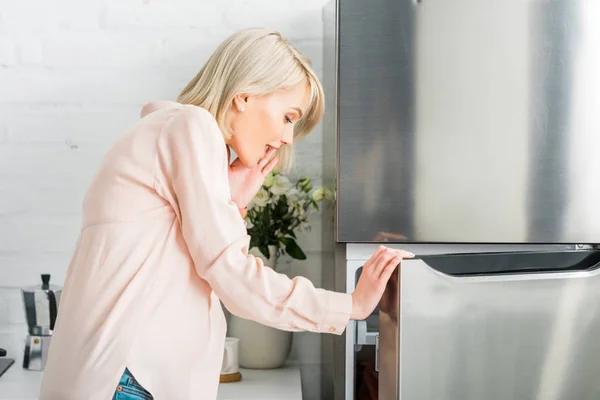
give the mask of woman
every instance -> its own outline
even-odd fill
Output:
[[[249,241],[243,219],[246,207],[276,164],[290,165],[289,151],[295,139],[310,132],[323,116],[323,91],[307,59],[276,32],[264,29],[248,29],[236,33],[223,42],[175,102],[150,103],[143,108],[140,121],[119,140],[107,154],[84,199],[82,229],[65,282],[56,325],[41,389],[41,400],[176,399],[216,399],[226,330],[225,319],[219,300],[234,314],[285,330],[342,333],[349,320],[365,319],[374,309],[392,272],[407,253],[382,247],[370,258],[354,293],[346,294],[317,289],[305,278],[290,279],[264,266],[261,260],[248,254]],[[239,156],[229,165],[229,147]]]

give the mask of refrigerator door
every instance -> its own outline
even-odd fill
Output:
[[[591,0],[339,0],[338,158],[337,241],[353,243],[376,242],[448,243],[600,243],[600,158],[596,154],[600,144],[600,44],[600,2]]]
[[[600,396],[600,380],[597,373],[600,369],[600,268],[600,251],[575,251],[562,253],[477,254],[426,257],[404,261],[390,281],[380,305],[379,368],[379,400],[508,400],[597,400]]]

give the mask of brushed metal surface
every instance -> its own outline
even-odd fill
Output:
[[[323,66],[322,79],[325,95],[325,111],[322,124],[322,145],[323,152],[322,185],[331,188],[335,188],[336,184],[337,159],[335,155],[337,151],[337,92],[338,80],[337,67],[338,59],[337,54],[338,32],[337,14],[338,9],[336,0],[330,0],[323,7]],[[346,334],[340,335],[321,335],[321,357],[322,361],[320,371],[316,374],[321,376],[321,390],[320,399],[335,400],[343,400],[352,394],[353,377],[345,374],[349,368],[346,365]],[[340,292],[346,292],[346,255],[345,244],[335,242],[335,212],[334,207],[321,207],[322,251],[322,265],[329,267],[321,269],[321,284],[323,288]]]
[[[37,336],[47,336],[52,334],[50,310],[50,301],[46,291],[40,289],[36,291],[30,290],[26,290],[22,292],[23,301],[25,314],[28,326],[28,331],[30,335]],[[59,306],[62,293],[62,289],[57,289],[53,286],[57,307]]]
[[[25,343],[25,352],[22,365],[24,369],[35,371],[43,371],[46,365],[50,345],[52,336],[35,336],[27,335]]]
[[[403,261],[394,280],[390,281],[380,307],[379,400],[421,400],[425,399],[448,400],[595,400],[600,398],[600,382],[596,373],[600,368],[600,343],[597,339],[600,331],[600,314],[597,305],[600,301],[600,269],[567,272],[456,277],[442,274],[420,259]]]
[[[600,2],[579,0],[514,0],[492,1],[470,0],[339,0],[339,100],[338,213],[337,240],[344,242],[507,243],[600,243],[600,157],[596,156],[600,143],[600,45]]]

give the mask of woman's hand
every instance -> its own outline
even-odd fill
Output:
[[[278,158],[274,157],[271,161],[270,159],[274,154],[276,150],[274,148],[270,148],[254,168],[248,168],[243,165],[239,158],[229,165],[228,170],[228,177],[232,199],[240,209],[244,209],[256,195],[260,189],[267,175],[271,172],[278,162]]]
[[[385,290],[388,280],[396,268],[404,258],[412,258],[415,254],[401,250],[390,249],[384,246],[380,246],[372,256],[365,264],[355,290],[352,295],[353,305],[351,316],[351,320],[361,320],[365,319],[372,313],[379,302]]]

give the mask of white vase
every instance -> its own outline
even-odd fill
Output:
[[[271,268],[275,269],[277,265],[277,249],[275,245],[268,245],[269,254],[269,258],[265,257],[262,253],[257,247],[253,247],[249,249],[249,253],[253,255],[262,259],[265,265]]]
[[[239,363],[240,367],[250,369],[273,369],[281,367],[284,364],[290,353],[292,344],[293,333],[266,326],[253,321],[241,318],[231,314],[228,329],[228,336],[239,338]],[[277,258],[275,246],[269,246],[270,256],[268,259],[256,248],[250,249],[250,253],[263,259],[265,265],[275,269]]]

